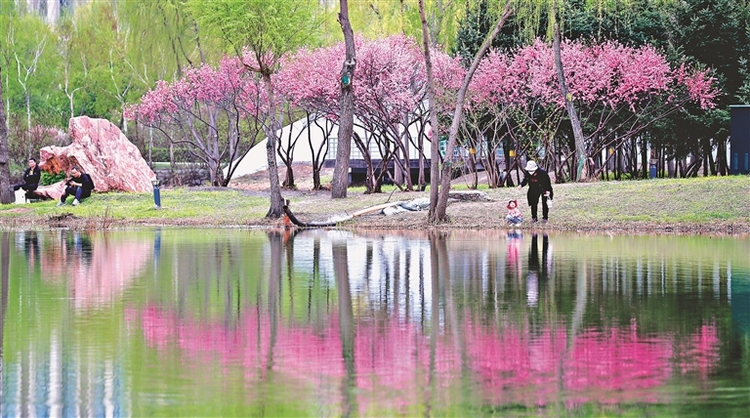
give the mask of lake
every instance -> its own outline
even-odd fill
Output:
[[[2,293],[0,316],[1,416],[478,416],[745,416],[750,409],[750,238],[658,235],[534,234],[529,231],[363,231],[315,230],[289,231],[155,228],[90,232],[62,231],[0,231]]]

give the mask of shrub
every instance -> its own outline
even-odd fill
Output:
[[[66,173],[61,171],[60,173],[55,174],[49,173],[45,171],[42,171],[40,181],[43,186],[45,186],[53,184],[63,180],[66,178]]]

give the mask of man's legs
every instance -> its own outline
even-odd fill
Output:
[[[67,186],[63,194],[60,198],[60,203],[59,201],[58,206],[64,205],[68,196],[72,194],[75,194],[76,190],[75,192],[76,187],[71,186]]]
[[[75,199],[80,201],[81,199],[89,197],[91,194],[90,192],[86,192],[83,188],[79,187],[76,187],[75,195]]]
[[[543,220],[546,221],[548,220],[549,211],[549,207],[547,202],[548,200],[547,196],[542,196],[542,208]]]
[[[532,222],[536,222],[538,219],[538,203],[540,195],[536,193],[529,192],[527,195],[527,200],[530,207],[531,208]]]
[[[90,196],[90,192],[87,193],[84,189],[80,187],[76,187],[75,195],[75,199],[73,203],[74,205],[78,205],[82,199]]]

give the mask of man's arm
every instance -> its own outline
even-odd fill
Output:
[[[81,182],[81,187],[86,190],[91,191],[93,191],[94,187],[93,181],[90,176],[90,175],[85,173],[80,177],[82,177]]]

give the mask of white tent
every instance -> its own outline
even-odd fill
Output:
[[[303,118],[283,128],[280,137],[282,141],[286,141],[291,130],[292,138],[299,138],[294,149],[293,162],[312,162],[312,151],[308,141],[308,126],[307,119]],[[243,158],[235,162],[237,166],[232,178],[237,178],[264,170],[268,168],[266,152],[267,139],[264,139],[253,147]],[[336,151],[338,127],[334,122],[333,128],[330,132],[326,160],[332,160],[336,158]],[[324,140],[324,132],[315,123],[311,122],[310,136],[312,145],[316,151]],[[356,146],[352,145],[350,160],[362,160],[362,155]],[[373,159],[381,159],[378,147],[374,142],[371,144],[370,153]],[[355,119],[354,131],[364,138],[370,134],[360,127]],[[409,149],[410,159],[418,159],[418,151],[411,145]],[[424,141],[424,152],[428,159],[430,155],[430,141]],[[332,122],[328,121],[324,118],[318,120],[319,125],[325,127],[327,122],[329,127]],[[418,133],[417,128],[411,127],[410,132],[414,138]],[[227,168],[224,168],[224,176],[228,174]]]

